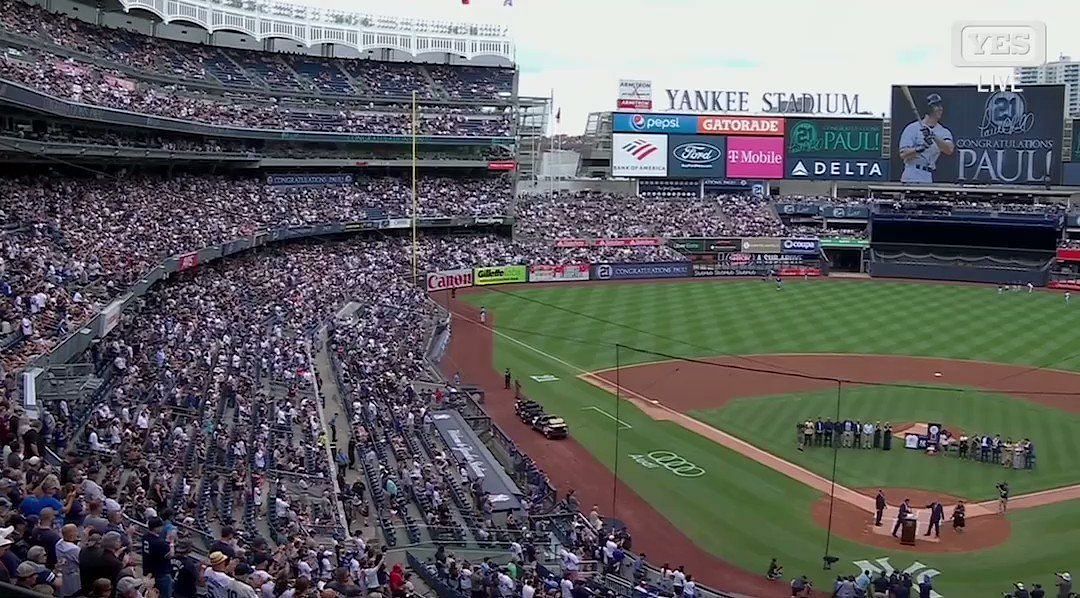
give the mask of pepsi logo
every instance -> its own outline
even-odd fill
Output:
[[[644,116],[640,114],[634,114],[631,118],[631,126],[636,130],[644,130],[646,124],[646,120]]]

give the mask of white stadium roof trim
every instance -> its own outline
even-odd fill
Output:
[[[269,38],[286,38],[309,47],[324,43],[338,44],[364,51],[384,49],[396,50],[414,56],[427,53],[443,53],[457,55],[470,59],[482,56],[494,56],[514,62],[515,49],[508,27],[503,25],[405,17],[396,17],[318,8],[297,4],[259,0],[119,0],[125,11],[140,9],[153,13],[164,22],[181,21],[197,25],[212,33],[223,30],[239,32],[258,40]]]

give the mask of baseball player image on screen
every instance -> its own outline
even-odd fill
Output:
[[[899,154],[904,163],[904,168],[900,181],[904,183],[934,183],[934,173],[940,154],[951,155],[956,151],[951,132],[940,123],[945,109],[940,95],[933,93],[927,96],[922,118],[912,122],[904,128],[899,141]]]

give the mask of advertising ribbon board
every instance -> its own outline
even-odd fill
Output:
[[[741,252],[748,253],[779,254],[782,252],[781,246],[783,239],[779,238],[743,238],[741,246]]]
[[[628,247],[659,246],[663,244],[663,239],[659,238],[644,237],[640,238],[613,238],[591,239],[556,239],[555,246],[561,248],[606,247]]]
[[[463,288],[473,286],[474,280],[474,271],[471,269],[457,269],[453,270],[440,271],[428,273],[426,277],[426,287],[429,292],[443,290],[458,288]]]
[[[579,281],[589,280],[590,274],[590,266],[586,264],[568,265],[557,266],[547,265],[535,265],[529,267],[529,283],[548,282],[556,282]]]
[[[1057,260],[1065,262],[1080,262],[1080,249],[1057,249]]]
[[[820,253],[820,244],[818,239],[783,239],[781,244],[782,252],[786,254],[803,255],[815,255]]]
[[[184,271],[198,266],[199,264],[198,252],[192,252],[179,256],[178,271]]]
[[[822,248],[869,248],[870,244],[869,241],[861,239],[843,238],[831,238],[829,239],[823,239],[820,241]]]
[[[597,280],[619,280],[669,278],[678,278],[692,276],[691,262],[653,262],[651,263],[600,263],[592,265],[591,278]]]
[[[474,273],[474,285],[480,286],[527,282],[528,274],[528,268],[524,265],[511,265],[507,266],[499,266],[475,268]]]

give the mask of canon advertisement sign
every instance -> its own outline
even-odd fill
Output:
[[[474,273],[472,269],[459,269],[428,273],[426,279],[426,287],[429,292],[474,286]]]

